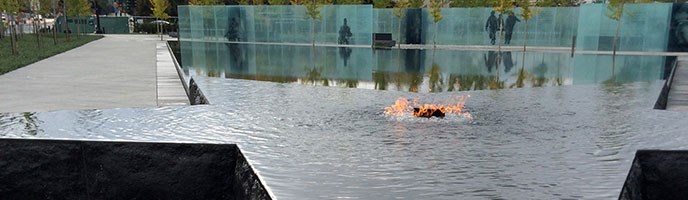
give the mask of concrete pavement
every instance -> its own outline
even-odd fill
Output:
[[[675,73],[671,85],[667,99],[667,103],[666,110],[675,111],[688,111],[688,57],[678,57],[678,63],[676,67]]]
[[[131,107],[157,107],[156,74],[156,44],[162,42],[154,35],[108,35],[103,38],[85,45],[40,61],[30,65],[0,76],[0,112],[35,112],[59,110],[88,109]]]

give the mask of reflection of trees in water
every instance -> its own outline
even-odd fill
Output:
[[[306,69],[306,76],[305,80],[306,83],[315,84],[318,82],[322,81],[321,72],[320,72],[321,70],[317,68],[314,68],[310,69]]]
[[[451,74],[449,77],[449,86],[448,91],[460,91],[479,90],[483,90],[487,89],[488,82],[489,76],[481,75],[469,75]]]
[[[38,124],[42,122],[34,115],[37,113],[29,112],[23,112],[25,113],[21,113],[23,120],[25,127],[24,125],[24,130],[25,130],[27,134],[34,136],[38,134],[38,133],[43,131],[38,128]]]
[[[357,88],[359,83],[359,81],[357,80],[337,80],[337,85],[340,85],[347,88]]]
[[[531,82],[533,87],[541,87],[545,85],[548,80],[546,77],[546,73],[548,69],[547,70],[547,65],[543,62],[537,66],[533,69],[533,74]]]
[[[441,71],[441,67],[437,63],[433,63],[430,70],[429,75],[430,92],[442,92],[443,90],[444,81],[442,77]]]
[[[526,68],[520,68],[517,74],[517,79],[515,83],[508,87],[511,88],[521,88],[525,86],[525,81],[528,77],[532,76],[524,69]]]
[[[388,80],[385,73],[383,72],[379,72],[373,72],[373,78],[372,76],[375,85],[374,86],[375,89],[380,90],[387,90],[388,84]]]

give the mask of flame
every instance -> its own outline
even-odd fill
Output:
[[[457,114],[471,119],[471,115],[463,110],[467,96],[458,96],[455,104],[420,104],[416,98],[411,104],[406,98],[398,98],[393,105],[389,107],[385,107],[385,114],[392,116],[402,116],[407,113],[411,113],[417,117],[443,117],[447,114]]]

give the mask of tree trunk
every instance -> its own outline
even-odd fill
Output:
[[[80,28],[80,15],[77,14],[76,19],[77,17],[76,22],[76,31],[77,41],[80,37],[80,33],[81,35]]]
[[[5,37],[4,34],[5,29],[4,24],[1,20],[0,22],[0,40],[1,40]],[[3,14],[2,10],[1,12],[0,10],[0,16],[4,15]]]
[[[18,55],[17,42],[18,42],[17,39],[18,39],[16,36],[16,24],[12,24],[11,26],[10,24],[10,36],[11,44],[12,54],[14,55]]]
[[[54,30],[50,30],[52,32],[54,45],[55,45],[57,44],[56,39],[54,32]],[[48,27],[47,25],[47,21],[44,19],[43,21],[46,32],[47,31],[50,29],[46,28]]]
[[[401,17],[399,17],[398,20],[398,39],[397,43],[398,45],[398,49],[400,49],[401,41]]]
[[[618,42],[619,33],[620,29],[621,22],[621,18],[618,19],[617,24],[615,35],[613,42],[613,47],[612,52],[613,50],[612,57],[612,78],[611,76],[613,82],[615,77],[615,75],[614,77],[615,67],[615,59]]]
[[[314,31],[315,25],[314,20],[316,20],[312,18],[311,25],[311,29],[312,41],[312,45],[314,48],[315,44],[315,35]]]
[[[36,37],[36,39],[38,46],[39,49],[42,49],[42,45],[40,40],[40,36],[39,33],[40,35],[39,27],[36,25],[35,20],[32,23],[32,25],[34,29],[35,32],[34,33]],[[39,23],[40,25],[40,22]]]
[[[501,16],[499,19],[498,25],[499,23],[498,34],[497,32],[498,36],[497,40],[498,46],[498,52],[501,53],[501,39],[503,26],[501,20]]]
[[[438,29],[437,22],[435,22],[434,25],[435,30],[433,38],[433,49],[436,49],[436,37],[438,33],[437,30],[438,32],[437,27]]]
[[[64,30],[63,30],[66,35],[67,39],[67,43],[68,42],[71,40],[70,35],[71,35],[69,29],[68,24],[68,20],[66,15],[64,15]]]
[[[525,61],[526,49],[528,37],[528,20],[524,20],[525,22],[524,43],[523,50],[522,61],[521,59],[522,66],[522,70],[524,69]]]

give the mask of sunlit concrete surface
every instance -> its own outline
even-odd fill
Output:
[[[0,76],[0,112],[32,112],[62,110],[157,106],[156,91],[156,43],[160,42],[160,38],[153,35],[106,35],[105,37],[77,48],[40,61]]]

